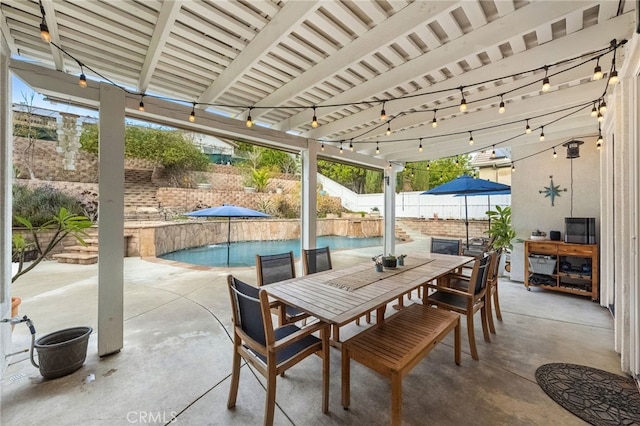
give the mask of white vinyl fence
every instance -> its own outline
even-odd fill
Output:
[[[431,218],[437,215],[441,219],[463,219],[465,215],[465,197],[449,195],[421,195],[422,191],[414,191],[412,192],[403,192],[396,194],[396,217]],[[382,215],[384,198],[382,193],[376,194],[358,194],[323,176],[318,173],[318,181],[329,195],[341,197],[343,207],[354,212],[371,212],[372,208],[377,207]],[[496,204],[502,207],[511,205],[511,195],[483,195],[479,196],[467,196],[468,219],[486,219],[486,211],[495,209]]]

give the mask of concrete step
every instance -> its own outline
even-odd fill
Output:
[[[89,245],[85,246],[79,245],[75,245],[71,246],[65,247],[65,252],[78,253],[97,253],[99,249],[97,245]]]
[[[57,263],[79,264],[83,265],[94,264],[98,262],[98,254],[73,253],[61,253],[53,255],[53,258],[59,262]]]

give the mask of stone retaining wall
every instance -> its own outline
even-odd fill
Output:
[[[429,236],[433,236],[466,239],[466,233],[464,220],[450,219],[440,219],[436,220],[432,219],[397,218],[397,223],[400,227],[404,227],[419,232],[424,235]],[[469,220],[469,238],[487,238],[486,232],[489,228],[489,224],[488,220]]]

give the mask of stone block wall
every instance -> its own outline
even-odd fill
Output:
[[[399,226],[419,232],[424,235],[429,236],[434,236],[466,239],[466,233],[464,220],[444,219],[419,219],[399,218],[397,220]],[[489,228],[489,224],[488,220],[469,220],[469,238],[487,238],[486,232]]]

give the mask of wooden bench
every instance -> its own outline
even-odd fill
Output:
[[[372,327],[344,342],[342,346],[342,403],[345,410],[350,406],[350,360],[353,359],[390,379],[391,383],[391,413],[392,425],[400,425],[402,417],[401,413],[402,403],[402,379],[416,365],[441,341],[448,335],[451,330],[455,330],[454,358],[456,364],[460,366],[460,316],[455,313],[418,304],[414,304],[395,314],[382,323]]]

